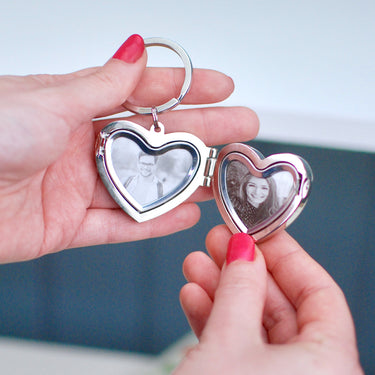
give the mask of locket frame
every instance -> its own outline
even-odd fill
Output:
[[[125,120],[119,120],[109,124],[99,133],[96,146],[96,162],[99,174],[105,186],[112,197],[120,207],[138,222],[143,222],[159,216],[173,209],[190,197],[196,191],[199,186],[210,186],[210,180],[205,177],[206,173],[207,163],[211,158],[215,157],[216,150],[208,147],[197,137],[190,133],[180,132],[165,134],[163,124],[158,123],[160,130],[155,132],[153,125],[150,131],[137,124],[126,120]],[[143,208],[133,200],[117,176],[111,157],[112,148],[114,140],[122,135],[128,135],[130,134],[136,137],[146,144],[150,146],[150,150],[158,150],[179,145],[191,147],[197,154],[196,169],[192,171],[193,175],[188,184],[179,191],[174,193],[170,200],[168,200],[159,205],[152,205],[147,208]]]

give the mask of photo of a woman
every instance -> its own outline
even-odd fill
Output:
[[[276,190],[276,185],[272,177],[265,178],[261,177],[257,177],[246,171],[246,174],[241,174],[243,171],[243,165],[239,162],[232,162],[228,168],[227,183],[229,197],[235,211],[241,220],[246,226],[249,229],[261,223],[273,215],[280,208],[279,201]]]

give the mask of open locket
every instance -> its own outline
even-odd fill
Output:
[[[192,75],[192,65],[189,57],[183,48],[174,42],[160,38],[147,38],[144,46],[163,46],[175,51],[183,60],[185,68],[185,80],[179,96],[160,106],[147,108],[126,104],[126,108],[135,113],[152,114],[153,122],[150,131],[131,121],[124,120],[114,121],[109,124],[99,133],[96,148],[96,160],[99,173],[104,184],[111,195],[120,207],[138,222],[149,220],[169,211],[183,202],[200,186],[212,186],[216,202],[223,219],[233,233],[240,232],[248,233],[258,242],[278,230],[287,226],[298,216],[307,201],[312,179],[312,172],[306,161],[294,154],[277,154],[265,157],[257,150],[245,144],[237,143],[227,145],[218,152],[215,148],[207,147],[198,137],[186,132],[165,133],[163,124],[158,121],[157,114],[174,107],[179,104],[189,89]]]

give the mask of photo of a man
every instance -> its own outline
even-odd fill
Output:
[[[169,149],[149,150],[139,140],[129,137],[118,137],[113,143],[111,151],[112,162],[118,181],[135,202],[144,208],[159,204],[165,199],[167,199],[180,191],[185,185],[192,175],[193,161],[193,154],[184,148],[173,147]]]
[[[143,205],[148,204],[156,200],[161,198],[163,195],[163,185],[161,181],[155,176],[155,171],[157,163],[157,156],[147,154],[141,151],[138,155],[138,161],[137,165],[138,169],[138,173],[135,175],[129,177],[124,183],[124,185],[127,190],[139,203]]]

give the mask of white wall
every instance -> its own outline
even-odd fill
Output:
[[[261,122],[260,138],[265,139],[370,151],[375,151],[375,47],[375,2],[371,0],[286,0],[178,1],[63,0],[11,0],[0,4],[0,35],[1,47],[0,74],[60,73],[104,63],[130,34],[138,33],[145,37],[162,36],[178,41],[190,54],[195,67],[218,69],[232,76],[236,84],[236,91],[226,104],[250,106],[258,112]],[[170,50],[162,53],[152,51],[152,58],[160,64],[170,64]]]

